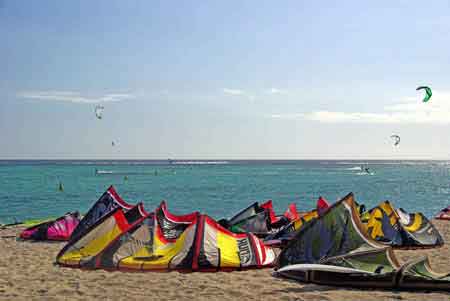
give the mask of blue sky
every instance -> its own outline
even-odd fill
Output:
[[[138,158],[142,159],[191,158],[309,159],[314,158],[395,158],[450,159],[450,55],[450,10],[448,1],[419,2],[409,1],[341,1],[334,3],[320,1],[207,1],[203,3],[191,1],[73,1],[22,1],[0,0],[0,66],[0,132],[2,139],[0,158]],[[434,95],[428,104],[421,103],[422,93],[414,90],[419,85],[431,85]],[[98,103],[105,107],[103,120],[95,119],[94,108]],[[392,147],[391,134],[398,134],[403,138],[399,147]]]

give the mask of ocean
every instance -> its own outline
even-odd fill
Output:
[[[67,212],[77,210],[83,213],[93,204],[110,185],[114,186],[123,199],[130,203],[142,201],[149,212],[163,200],[167,200],[169,210],[176,214],[184,214],[197,210],[218,219],[227,217],[256,201],[272,199],[277,212],[282,213],[290,202],[295,202],[299,210],[304,211],[314,208],[317,198],[322,196],[332,203],[350,192],[355,192],[356,200],[370,208],[385,200],[390,200],[394,205],[410,212],[421,212],[430,217],[450,203],[450,161],[379,161],[325,160],[268,161],[234,160],[183,160],[179,161],[135,160],[30,160],[26,161],[4,160],[0,162],[0,223],[4,223],[62,215]],[[362,165],[369,168],[370,174],[360,169]],[[64,191],[58,190],[60,182]]]

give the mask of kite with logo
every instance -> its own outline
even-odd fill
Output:
[[[142,203],[132,207],[122,201],[111,186],[100,200],[96,202],[75,231],[67,245],[59,253],[56,260],[58,264],[71,267],[97,269],[139,271],[175,270],[188,272],[199,271],[225,271],[269,267],[274,263],[275,253],[271,248],[264,246],[262,241],[250,233],[235,234],[229,231],[221,226],[211,218],[198,212],[179,216],[169,213],[164,201],[154,212],[148,213],[144,210]]]

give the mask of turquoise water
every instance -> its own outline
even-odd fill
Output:
[[[396,207],[401,207],[409,211],[420,211],[429,217],[450,203],[450,162],[446,161],[239,161],[177,161],[170,163],[166,161],[0,161],[0,223],[14,222],[14,218],[19,220],[61,215],[68,211],[78,210],[84,213],[110,185],[114,185],[121,196],[128,202],[143,201],[147,210],[153,210],[163,198],[168,201],[169,210],[179,214],[198,210],[216,218],[227,217],[254,201],[273,200],[275,207],[279,212],[283,211],[289,202],[295,202],[299,210],[308,210],[314,207],[316,199],[321,195],[333,202],[351,191],[355,193],[357,201],[364,203],[369,208],[386,199],[392,201]],[[367,165],[374,174],[370,175],[360,170],[361,163]],[[64,192],[57,191],[59,182],[63,182]],[[96,169],[106,174],[96,174]]]

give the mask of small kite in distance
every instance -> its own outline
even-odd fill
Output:
[[[394,140],[394,146],[398,146],[400,142],[401,139],[400,136],[396,135],[391,135],[391,138],[395,139]]]
[[[103,112],[104,108],[103,106],[97,105],[95,108],[95,114],[98,119],[102,119]]]
[[[428,102],[430,99],[432,95],[432,89],[427,86],[420,86],[415,89],[418,91],[424,89],[426,93],[423,99],[423,102]]]

